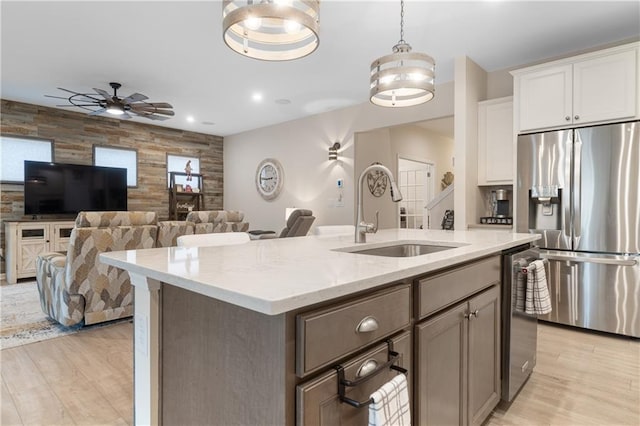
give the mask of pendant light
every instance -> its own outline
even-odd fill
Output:
[[[370,101],[376,105],[388,107],[403,107],[416,105],[430,101],[434,97],[435,87],[435,62],[433,58],[423,53],[411,52],[411,47],[404,39],[404,0],[401,1],[400,41],[393,47],[393,53],[379,58],[371,64],[370,79]]]
[[[226,44],[233,50],[245,56],[266,61],[282,61],[300,58],[308,55],[317,49],[319,42],[319,0],[223,0],[223,38]]]

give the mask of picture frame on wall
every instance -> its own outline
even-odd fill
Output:
[[[194,188],[194,182],[182,173],[186,173],[186,165],[189,164],[191,174],[196,175],[200,173],[200,161],[199,157],[183,156],[167,153],[167,187],[170,187],[170,181],[169,172],[177,172],[182,174],[175,176],[174,185],[181,184],[184,192],[185,184],[189,184]]]

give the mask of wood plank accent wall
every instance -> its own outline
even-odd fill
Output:
[[[169,215],[166,161],[167,154],[199,157],[205,196],[205,206],[207,210],[223,209],[223,137],[180,130],[100,116],[88,116],[87,114],[16,102],[2,99],[1,103],[0,128],[3,135],[32,137],[52,140],[54,145],[54,162],[91,165],[93,161],[93,145],[136,149],[138,153],[138,187],[128,189],[128,210],[157,211],[160,220],[167,220]],[[3,221],[24,219],[23,185],[0,184],[0,214]],[[4,226],[2,226],[0,241],[4,248]]]

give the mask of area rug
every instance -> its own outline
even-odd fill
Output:
[[[82,327],[78,326],[66,327],[48,318],[41,309],[37,285],[35,281],[15,284],[0,285],[0,349],[4,349],[75,333]]]

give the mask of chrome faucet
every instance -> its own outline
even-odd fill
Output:
[[[396,184],[391,171],[385,166],[378,164],[374,164],[364,169],[361,174],[356,188],[357,192],[357,214],[355,230],[355,243],[366,243],[366,233],[377,233],[379,213],[377,210],[376,215],[375,224],[365,222],[363,215],[363,198],[362,194],[363,190],[363,185],[365,177],[370,171],[378,170],[386,174],[390,183],[390,194],[393,202],[398,202],[402,200],[402,195]]]

